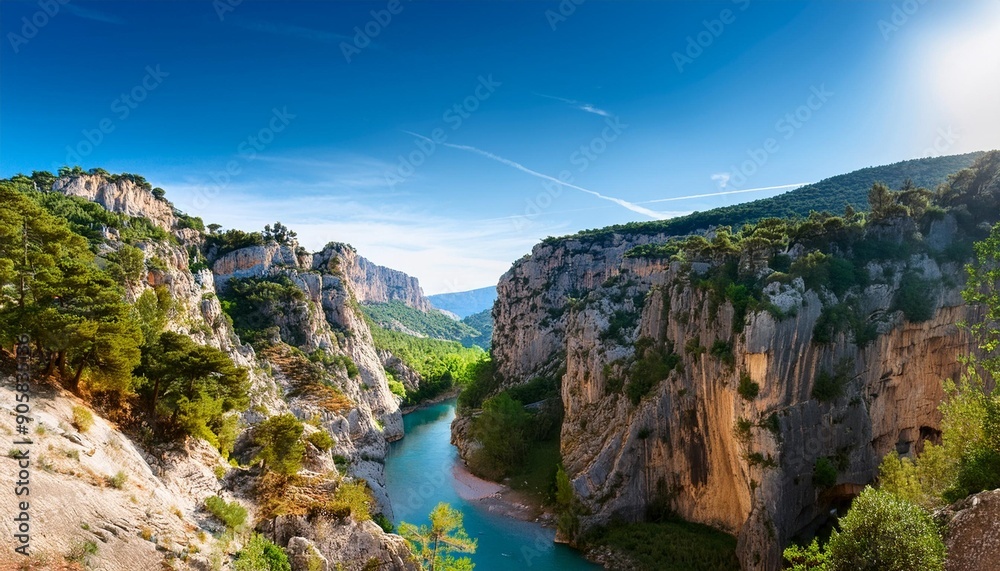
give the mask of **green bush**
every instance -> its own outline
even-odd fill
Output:
[[[933,293],[935,288],[932,281],[919,278],[915,272],[906,272],[901,281],[894,305],[894,309],[901,310],[908,321],[915,323],[926,321],[932,318],[934,313],[934,302]]]
[[[93,426],[94,420],[92,412],[88,409],[82,406],[74,405],[72,408],[72,425],[80,432],[85,433]]]
[[[734,355],[732,343],[721,339],[717,339],[713,343],[709,351],[711,355],[719,360],[729,367],[735,367],[735,355]]]
[[[270,417],[263,422],[254,430],[253,437],[254,443],[261,447],[255,458],[262,461],[266,469],[284,475],[292,475],[300,471],[305,449],[301,439],[304,429],[303,424],[290,413]]]
[[[219,496],[210,496],[204,500],[205,509],[226,526],[229,530],[237,530],[241,529],[246,521],[248,514],[247,510],[236,501],[231,502],[227,502]]]
[[[396,533],[396,528],[392,521],[388,519],[385,515],[381,513],[377,513],[372,518],[375,523],[386,533]]]
[[[113,488],[118,489],[123,489],[128,479],[127,474],[122,471],[118,471],[117,473],[112,476],[107,477],[106,480],[107,484]]]
[[[228,281],[226,290],[220,297],[221,307],[233,321],[234,328],[241,339],[252,343],[265,342],[271,335],[271,330],[276,327],[277,318],[295,316],[297,309],[306,298],[305,293],[286,275],[280,274],[274,276],[255,278],[235,278]],[[279,329],[283,340],[294,346],[301,345],[304,341],[299,330],[292,328]]]
[[[496,374],[494,362],[488,358],[484,358],[471,365],[469,375],[470,379],[468,384],[463,389],[458,398],[458,407],[460,411],[466,411],[480,407],[486,399],[500,387],[500,380]]]
[[[740,396],[746,400],[754,400],[759,395],[760,385],[752,380],[748,373],[745,372],[740,375],[740,379],[738,387],[738,392]]]
[[[821,457],[816,460],[814,467],[812,481],[815,487],[823,489],[833,487],[836,483],[838,475],[837,469],[829,458]]]
[[[371,511],[374,501],[365,481],[346,482],[342,481],[337,488],[329,505],[330,511],[338,517],[344,518],[348,516],[359,522],[371,519]]]
[[[536,377],[526,383],[520,384],[511,388],[506,391],[513,399],[525,405],[534,403],[559,396],[560,385],[558,379],[554,377]]]
[[[257,232],[252,232],[248,233],[237,229],[232,229],[225,232],[220,232],[209,234],[206,238],[206,245],[210,248],[215,247],[214,257],[219,258],[233,251],[247,247],[264,245],[265,241],[263,235]]]
[[[681,365],[681,357],[673,352],[672,346],[669,342],[661,346],[651,346],[645,347],[639,343],[636,354],[642,355],[631,366],[629,370],[629,380],[625,387],[625,393],[633,405],[637,405],[654,387],[667,378],[670,372]]]
[[[845,360],[837,364],[833,372],[824,370],[818,374],[813,386],[812,397],[821,402],[831,402],[842,396],[844,388],[850,380],[851,371],[853,367],[853,362],[849,360]]]
[[[322,429],[312,433],[305,439],[318,449],[325,452],[333,448],[334,442],[329,433]]]
[[[666,521],[659,523],[614,524],[605,529],[590,534],[595,538],[590,543],[607,546],[624,554],[636,563],[635,568],[662,571],[731,571],[740,567],[736,554],[736,538],[705,525],[679,521]]]
[[[403,383],[399,381],[394,378],[388,378],[388,386],[390,390],[394,395],[398,396],[402,399],[406,400],[407,393],[406,389]]]
[[[237,553],[233,567],[234,571],[291,571],[291,565],[287,556],[283,550],[259,534],[254,534],[244,548]]]
[[[834,531],[827,546],[831,571],[940,571],[944,569],[945,547],[938,529],[931,515],[915,505],[886,492],[868,487],[854,501],[848,513],[839,522],[840,532]]]

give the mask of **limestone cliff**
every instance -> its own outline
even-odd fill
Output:
[[[172,206],[164,200],[156,198],[150,190],[130,179],[122,178],[112,181],[101,175],[84,174],[79,176],[63,177],[54,182],[52,189],[67,195],[80,197],[98,203],[110,211],[125,214],[129,216],[146,218],[162,229],[169,231],[176,225],[176,218]]]
[[[334,445],[327,453],[311,447],[305,470],[335,483],[345,476],[366,480],[377,504],[372,510],[393,517],[384,485],[384,462],[389,442],[404,435],[398,399],[388,388],[385,371],[357,305],[358,298],[401,299],[416,306],[428,305],[415,279],[369,263],[349,248],[334,244],[318,254],[309,254],[295,244],[268,243],[231,252],[204,268],[206,234],[181,223],[185,218],[143,185],[123,176],[82,175],[59,178],[52,190],[96,202],[113,212],[147,219],[171,235],[169,240],[148,239],[135,243],[145,258],[146,272],[140,281],[126,284],[126,295],[130,302],[151,288],[169,293],[168,329],[224,351],[236,364],[249,370],[251,406],[241,413],[237,451],[247,463],[254,457],[249,435],[254,426],[271,415],[290,412],[305,422],[307,431],[322,430],[331,435]],[[93,536],[104,545],[91,563],[110,569],[158,568],[164,560],[185,561],[190,568],[211,569],[226,561],[225,550],[239,549],[239,544],[224,546],[198,530],[217,531],[202,505],[207,496],[218,495],[244,503],[253,518],[257,508],[247,468],[230,469],[217,450],[198,440],[147,449],[101,419],[87,436],[69,428],[72,395],[52,389],[36,403],[36,410],[52,409],[51,419],[43,414],[38,419],[45,424],[54,471],[41,472],[39,490],[54,501],[73,504],[71,517],[60,521],[55,503],[40,515],[57,534],[37,541],[41,550],[56,555]],[[384,569],[414,569],[404,540],[386,533],[371,521],[359,523],[332,518],[307,530],[282,521],[262,522],[270,537],[294,555],[316,552],[317,558],[301,557],[293,571],[309,569],[313,558],[325,561],[329,568],[359,569],[377,562]],[[219,302],[232,278],[287,276],[304,295],[294,308],[273,318],[283,334],[272,347],[259,353],[240,339]],[[295,347],[307,351],[321,349],[332,363],[333,399],[301,391],[302,368],[312,365],[287,344],[285,336],[296,339]],[[102,489],[116,462],[122,469],[134,494]],[[108,229],[98,250],[103,254],[122,247],[121,238]],[[220,481],[218,471],[230,473]]]
[[[875,477],[880,458],[892,449],[908,454],[939,434],[942,381],[961,374],[957,358],[971,351],[970,338],[957,324],[969,316],[960,294],[961,264],[921,254],[902,260],[869,263],[870,284],[840,299],[825,287],[807,289],[801,279],[769,282],[764,291],[772,311],[750,311],[744,324],[735,325],[733,303],[713,299],[696,278],[712,266],[622,256],[631,247],[663,238],[622,233],[597,238],[573,238],[543,242],[500,279],[493,352],[503,382],[509,386],[539,376],[560,375],[565,417],[561,435],[561,457],[581,505],[580,520],[584,528],[616,519],[640,520],[652,504],[665,504],[685,519],[708,524],[737,535],[743,569],[772,570],[781,567],[781,549],[793,535],[811,532]],[[870,328],[871,338],[859,344],[847,331],[820,343],[812,334],[824,310],[849,298]],[[931,318],[918,323],[908,322],[894,304],[904,275],[916,272],[933,286]],[[813,484],[813,468],[821,457],[838,466],[837,482],[829,488]],[[815,398],[817,383],[837,383],[836,397]],[[937,237],[952,220],[944,219],[928,232]],[[632,391],[643,380],[648,386]]]
[[[349,283],[356,300],[360,303],[385,303],[396,300],[401,301],[410,307],[428,313],[432,308],[430,302],[424,295],[418,280],[400,271],[375,264],[363,257],[359,256],[354,248],[346,244],[330,243],[314,258],[314,265],[321,265],[333,271],[338,271]]]

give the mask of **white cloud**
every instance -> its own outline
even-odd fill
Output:
[[[716,181],[721,189],[725,189],[726,188],[731,177],[730,173],[721,172],[723,173],[716,173],[711,175],[711,180]]]
[[[477,221],[456,220],[429,212],[388,205],[370,194],[329,194],[303,195],[280,184],[269,183],[245,187],[234,184],[223,190],[196,213],[207,223],[218,223],[225,227],[252,231],[279,220],[297,233],[301,245],[311,251],[318,251],[331,241],[351,243],[365,257],[378,264],[396,269],[418,278],[427,294],[467,290],[495,284],[511,263],[529,251],[541,238],[560,231],[537,223],[519,227],[509,220]],[[197,181],[164,182],[168,197],[181,210],[194,213],[192,206],[207,187]],[[272,187],[270,195],[260,195],[258,186]],[[379,203],[374,206],[366,201],[374,197]]]

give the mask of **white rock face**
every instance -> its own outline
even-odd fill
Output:
[[[172,207],[165,201],[156,199],[153,194],[129,180],[122,180],[111,182],[98,175],[84,175],[80,176],[60,178],[53,183],[53,190],[71,196],[77,196],[98,203],[110,211],[125,214],[130,216],[147,218],[162,229],[170,231],[176,222]]]

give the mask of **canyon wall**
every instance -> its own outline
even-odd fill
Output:
[[[882,456],[893,450],[909,454],[939,435],[942,381],[962,374],[958,358],[971,350],[970,337],[956,324],[970,317],[960,295],[962,264],[923,255],[868,264],[871,285],[838,297],[824,287],[807,289],[801,279],[771,282],[763,289],[772,311],[750,311],[742,325],[729,301],[716,300],[695,282],[710,264],[683,265],[660,260],[623,257],[627,248],[663,237],[616,234],[599,238],[572,238],[540,244],[500,279],[493,352],[502,380],[508,386],[539,376],[560,375],[565,417],[561,435],[562,459],[582,508],[577,512],[584,529],[618,519],[641,521],[651,507],[665,506],[685,519],[711,525],[738,536],[741,565],[748,570],[780,570],[782,548],[792,536],[811,533],[875,477]],[[850,297],[871,329],[871,338],[858,345],[849,330],[819,343],[812,334],[823,311]],[[918,323],[909,322],[894,305],[904,274],[919,274],[932,288],[932,317]],[[830,487],[813,483],[813,469],[821,458],[837,467],[836,482]],[[816,383],[836,383],[836,394],[817,399]],[[937,247],[947,248],[947,234],[937,227],[929,235],[946,237]],[[645,391],[633,389],[640,376],[650,383]]]
[[[384,368],[357,302],[399,299],[415,307],[430,307],[415,278],[370,263],[348,246],[333,244],[313,256],[293,242],[241,248],[212,261],[211,269],[198,269],[190,257],[205,246],[205,233],[181,226],[170,202],[155,197],[149,189],[124,177],[112,181],[100,175],[62,177],[53,184],[54,191],[96,202],[112,212],[146,219],[172,235],[169,240],[148,239],[135,244],[143,253],[148,269],[140,282],[126,284],[126,297],[133,302],[149,288],[169,292],[171,301],[167,329],[190,337],[197,343],[219,348],[250,373],[250,406],[240,413],[240,433],[233,455],[252,464],[254,447],[250,436],[253,427],[269,416],[289,412],[305,422],[306,431],[324,430],[333,438],[333,447],[326,452],[307,446],[306,470],[337,482],[343,475],[366,481],[376,502],[373,511],[392,519],[392,508],[384,486],[384,464],[390,442],[404,436],[398,398],[389,391]],[[202,508],[205,498],[214,494],[244,504],[254,517],[256,508],[252,481],[244,468],[231,470],[218,451],[201,441],[189,438],[185,444],[145,448],[100,419],[101,433],[84,435],[69,427],[70,408],[76,399],[63,390],[48,391],[38,399],[38,408],[56,410],[47,426],[60,428],[52,438],[80,444],[94,459],[80,458],[86,474],[93,475],[112,469],[107,457],[120,462],[129,481],[152,492],[122,503],[116,490],[78,491],[89,487],[78,468],[69,467],[40,479],[50,500],[74,505],[74,517],[62,522],[45,512],[46,529],[55,530],[56,542],[38,541],[38,547],[54,552],[64,551],[73,536],[107,543],[109,535],[125,538],[120,547],[109,547],[93,561],[110,569],[153,568],[162,561],[183,558],[192,569],[211,569],[222,545],[199,538],[198,529],[216,530]],[[385,569],[416,570],[405,542],[369,521],[360,523],[321,515],[307,520],[265,521],[263,531],[291,553],[295,571],[307,568],[310,560],[320,558],[332,568],[360,569],[377,561]],[[274,313],[282,336],[275,347],[258,352],[239,338],[219,302],[231,279],[285,275],[304,295],[294,306]],[[328,381],[338,396],[334,405],[299,391],[304,357],[282,343],[287,333],[305,353],[322,349],[327,358],[343,364]],[[119,235],[112,229],[104,229],[103,253],[122,247]],[[150,533],[154,540],[128,540]],[[114,440],[114,452],[101,448]],[[216,476],[220,469],[229,473],[223,480]]]

